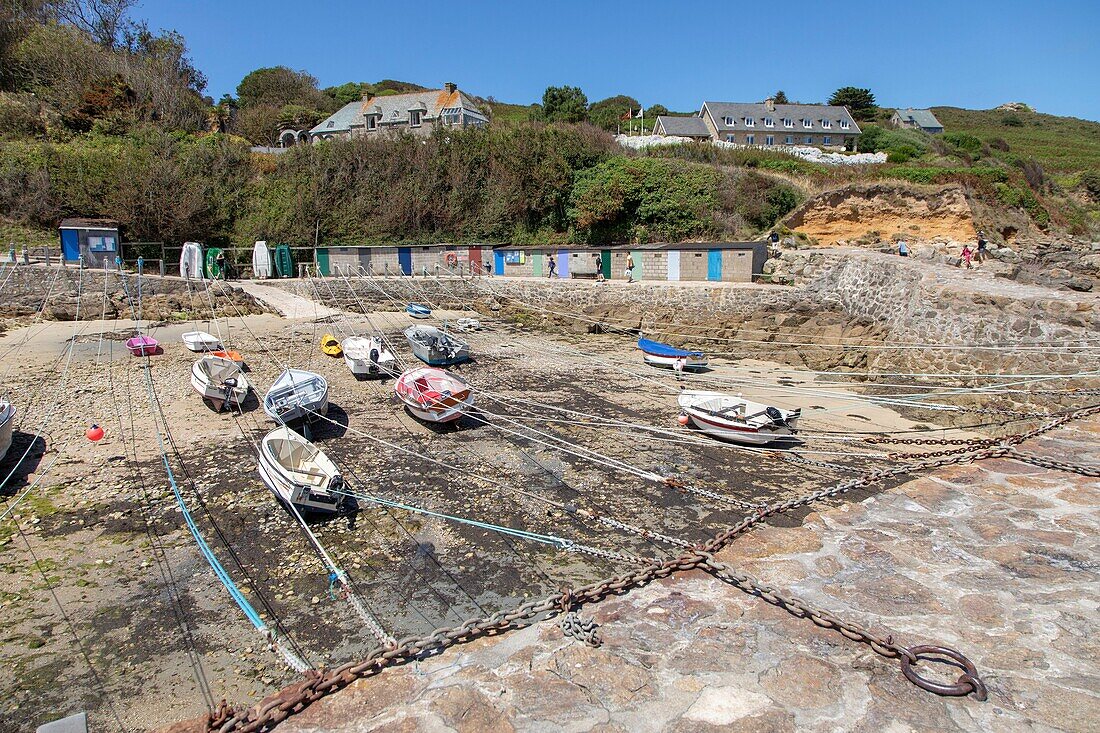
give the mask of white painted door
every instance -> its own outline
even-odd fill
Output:
[[[667,277],[669,281],[678,281],[680,278],[680,252],[676,250],[668,251],[667,264]]]

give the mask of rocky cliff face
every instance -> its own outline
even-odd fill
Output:
[[[915,239],[930,240],[937,237],[953,241],[973,241],[976,234],[973,211],[962,187],[956,185],[922,187],[892,183],[850,185],[823,193],[810,199],[789,216],[785,223],[791,229],[814,238],[820,246],[842,244],[871,235],[877,239],[888,240],[896,234]]]

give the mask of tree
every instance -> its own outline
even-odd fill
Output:
[[[548,122],[568,122],[575,123],[584,121],[587,116],[588,99],[580,88],[567,86],[557,87],[550,87],[546,89],[543,96],[543,115]]]
[[[789,100],[787,96],[783,90],[778,90],[775,94],[773,99],[775,104],[790,104]]]
[[[317,79],[304,71],[295,71],[283,66],[257,69],[247,74],[238,85],[237,94],[241,110],[259,106],[270,106],[279,108],[292,103],[317,109],[330,109],[332,101],[317,88]]]
[[[645,110],[646,118],[652,118],[655,120],[658,115],[669,115],[670,111],[664,105],[658,104],[654,104]]]
[[[828,100],[828,104],[847,107],[856,120],[873,120],[877,110],[875,97],[868,88],[843,87],[836,90]]]
[[[334,99],[337,104],[342,107],[354,101],[358,101],[362,99],[365,93],[365,88],[370,85],[363,83],[349,82],[338,86],[330,87],[323,90],[324,94]]]
[[[126,16],[138,0],[60,0],[54,4],[56,14],[60,20],[89,34],[99,45],[109,48],[114,46],[119,42],[127,24]]]
[[[632,97],[621,95],[617,95],[594,103],[589,106],[587,115],[588,119],[592,124],[609,131],[614,131],[624,115],[635,112],[640,107],[640,103]]]

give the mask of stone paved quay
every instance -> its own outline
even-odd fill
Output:
[[[1094,731],[1100,728],[1100,586],[1097,582],[1100,488],[1094,480],[1002,459],[941,470],[855,504],[827,508],[794,528],[767,527],[739,540],[721,557],[788,592],[879,632],[892,632],[905,644],[944,643],[973,658],[989,687],[989,701],[939,697],[915,688],[902,677],[896,664],[831,631],[820,629],[700,572],[681,575],[584,609],[599,622],[604,646],[596,650],[564,638],[553,621],[452,649],[438,657],[363,680],[281,724],[280,733],[316,731],[876,731]],[[1100,420],[1071,425],[1025,445],[1029,452],[1093,465],[1100,460]]]

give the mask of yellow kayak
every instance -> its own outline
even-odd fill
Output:
[[[334,357],[338,357],[342,355],[342,348],[340,343],[331,333],[327,333],[321,336],[320,347],[323,353]]]

